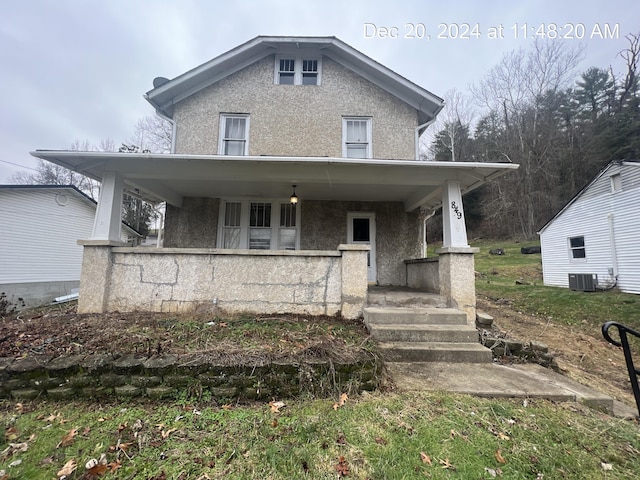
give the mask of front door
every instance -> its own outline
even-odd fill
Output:
[[[376,256],[376,249],[375,240],[376,236],[375,223],[375,213],[369,212],[350,212],[348,215],[348,238],[347,243],[352,244],[363,244],[370,245],[370,250],[368,253],[368,282],[373,284],[377,283]]]

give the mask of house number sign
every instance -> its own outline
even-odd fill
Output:
[[[462,217],[462,213],[459,208],[455,201],[453,202],[451,202],[451,208],[457,219],[460,220]]]
[[[455,215],[459,221],[462,217],[462,213],[454,200],[451,203],[451,207],[454,212]]]

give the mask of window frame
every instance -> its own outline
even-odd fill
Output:
[[[216,243],[217,248],[224,249],[226,224],[226,205],[232,203],[240,203],[240,225],[239,244],[238,249],[245,250],[252,250],[250,247],[250,233],[252,228],[258,229],[267,227],[251,226],[251,206],[256,203],[261,204],[270,204],[270,217],[269,221],[270,239],[270,245],[268,250],[293,250],[289,249],[281,248],[281,231],[295,229],[295,245],[294,250],[300,250],[301,216],[300,202],[295,207],[295,216],[292,220],[295,225],[291,226],[281,225],[281,216],[282,204],[290,204],[289,198],[223,198],[220,202],[217,237]]]
[[[622,178],[620,173],[615,173],[610,176],[611,193],[616,193],[622,191]]]
[[[575,235],[577,236],[568,237],[567,242],[569,253],[569,257],[570,261],[575,262],[587,262],[585,235]],[[573,240],[581,240],[581,245],[573,246]],[[580,252],[581,251],[583,256],[575,256],[576,252]]]
[[[238,156],[225,153],[226,142],[230,140],[226,138],[226,127],[227,119],[232,119],[236,118],[245,120],[245,127],[244,150],[241,156],[245,156],[249,154],[250,120],[250,114],[240,113],[221,113],[219,121],[219,130],[218,153],[219,155]],[[237,142],[240,139],[230,139]]]
[[[274,85],[288,85],[311,86],[317,86],[321,85],[322,71],[322,60],[321,56],[313,55],[305,55],[295,54],[289,55],[285,54],[275,55],[274,74]],[[280,74],[286,71],[280,70],[280,60],[294,60],[293,83],[280,83]],[[313,61],[317,62],[316,79],[316,83],[310,84],[304,84],[304,76],[303,65],[305,61]]]
[[[372,133],[372,117],[366,116],[342,116],[342,154],[343,158],[356,158],[354,159],[362,158],[369,159],[373,158]],[[366,126],[367,142],[347,142],[348,134],[348,121],[366,121]],[[365,144],[365,157],[348,157],[349,148],[347,147],[351,144]]]

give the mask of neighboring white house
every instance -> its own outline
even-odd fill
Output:
[[[615,286],[624,292],[640,294],[640,249],[639,245],[640,227],[640,161],[614,160],[607,165],[580,191],[540,230],[544,284],[582,290],[606,289]]]
[[[49,302],[56,297],[69,294],[72,289],[78,288],[82,262],[83,247],[77,244],[77,240],[87,238],[92,233],[97,203],[73,186],[41,185],[0,185],[0,291],[11,304],[19,306],[33,306]],[[123,224],[122,240],[131,243],[140,236],[132,229]]]

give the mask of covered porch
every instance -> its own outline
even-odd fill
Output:
[[[130,154],[93,152],[37,151],[34,155],[101,181],[102,185],[92,237],[81,241],[84,251],[79,307],[81,312],[129,311],[133,310],[172,311],[201,308],[264,313],[340,314],[349,318],[361,317],[367,298],[367,289],[370,283],[411,287],[440,294],[447,299],[447,305],[465,310],[469,318],[475,317],[475,297],[473,259],[474,250],[467,241],[462,194],[518,166],[506,164],[366,160],[335,158],[235,157],[214,155]],[[193,199],[288,199],[294,184],[301,205],[314,205],[302,218],[303,230],[296,250],[270,249],[222,248],[214,233],[220,228],[218,212],[199,217],[200,223],[192,217],[181,228],[186,229],[208,222],[209,231],[202,236],[212,243],[194,247],[179,241],[169,248],[128,248],[120,244],[120,216],[123,192],[127,191],[153,203],[166,202],[168,207],[179,212]],[[344,210],[343,215],[392,204],[411,220],[411,235],[396,225],[375,231],[370,242],[355,242],[343,220],[332,237],[326,230],[330,218],[316,229],[303,229],[314,222],[311,212],[325,213],[336,204]],[[439,206],[443,206],[444,242],[437,259],[424,259],[425,245],[424,218]],[[372,255],[375,241],[386,240],[387,252],[394,249],[394,239],[404,237],[399,252],[416,252],[402,257],[380,253]],[[371,279],[371,262],[377,262],[379,272]],[[330,238],[331,244],[316,240]]]

